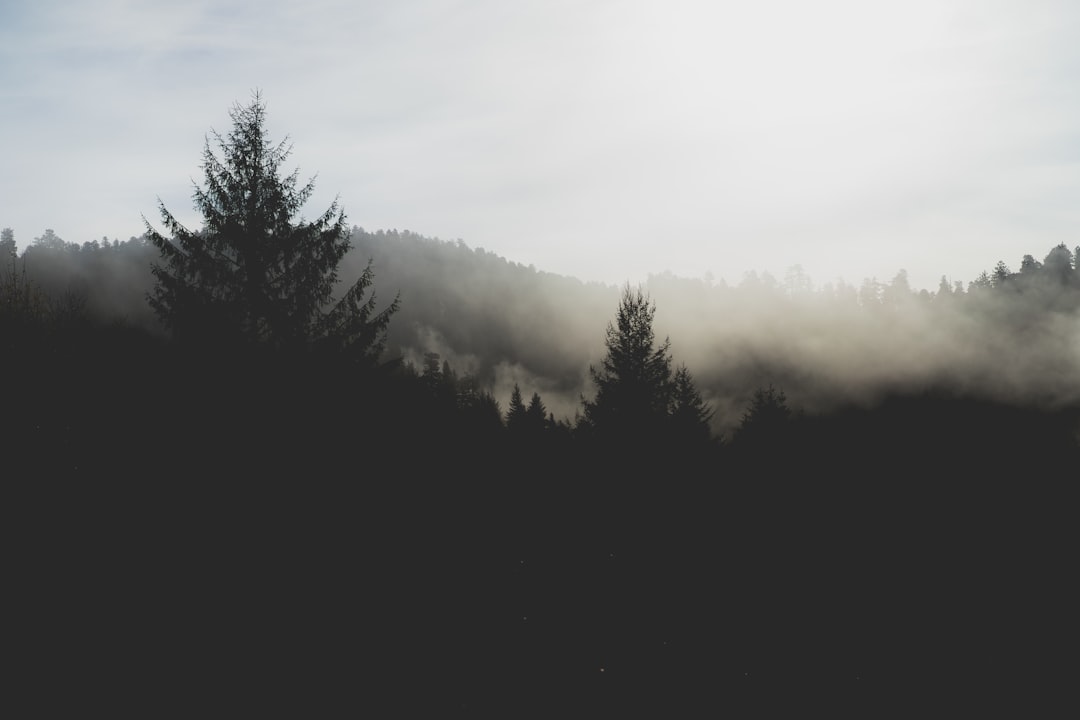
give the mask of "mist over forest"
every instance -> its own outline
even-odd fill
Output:
[[[730,1],[409,0],[405,2],[42,2],[0,2],[0,59],[7,144],[0,184],[0,504],[3,509],[4,690],[11,717],[204,717],[551,720],[729,718],[1056,717],[1077,704],[1080,504],[1080,3],[1061,0]]]
[[[865,278],[857,286],[840,280],[819,283],[793,266],[783,279],[751,272],[736,283],[653,274],[643,286],[656,305],[656,336],[670,338],[674,359],[690,368],[706,401],[714,408],[713,432],[730,438],[756,389],[770,385],[783,389],[792,408],[814,415],[845,407],[870,407],[887,395],[944,391],[961,396],[1055,411],[1073,409],[1080,403],[1080,272],[1074,251],[1059,246],[1013,260],[987,258],[988,271],[966,281],[944,278],[936,289],[909,287],[903,268],[890,279]],[[387,355],[421,366],[426,353],[436,353],[458,372],[472,375],[505,408],[515,383],[528,393],[539,392],[552,414],[571,423],[591,389],[588,370],[603,354],[604,329],[617,304],[621,287],[580,280],[512,262],[461,240],[446,241],[407,231],[367,231],[354,225],[350,235],[351,248],[340,266],[339,288],[352,284],[371,260],[377,276],[376,298],[388,302],[398,293],[402,304],[388,330]],[[149,268],[157,253],[145,238],[69,243],[46,230],[19,255],[8,239],[3,274],[23,273],[50,298],[71,303],[98,322],[122,322],[157,333],[163,331],[145,301],[153,283]]]
[[[174,697],[176,678],[201,691],[227,684],[305,714],[341,701],[418,716],[560,717],[568,706],[591,713],[756,710],[773,689],[815,688],[862,718],[885,697],[974,687],[990,678],[1057,687],[1072,675],[1055,659],[1072,650],[1061,621],[1076,608],[1071,579],[1080,442],[1080,250],[1058,245],[1011,261],[990,258],[979,277],[914,289],[901,268],[892,278],[818,283],[794,266],[782,278],[751,272],[736,283],[658,273],[639,286],[592,283],[516,263],[480,248],[405,231],[350,228],[336,203],[313,222],[288,221],[307,191],[275,175],[287,154],[263,143],[259,97],[233,114],[240,131],[220,140],[226,160],[206,162],[207,188],[194,194],[206,225],[188,230],[162,205],[162,227],[124,241],[67,242],[48,229],[20,251],[10,227],[0,234],[0,357],[4,361],[0,445],[19,547],[12,575],[26,634],[24,680],[35,688],[74,682],[103,700]]]
[[[837,281],[818,286],[795,266],[783,280],[751,273],[737,284],[654,274],[643,287],[656,302],[656,335],[671,338],[674,356],[692,370],[706,399],[717,409],[715,431],[729,434],[738,423],[754,389],[770,384],[783,388],[793,405],[814,414],[846,404],[869,405],[888,393],[943,389],[963,395],[1055,409],[1075,405],[1080,398],[1080,283],[1068,248],[1051,248],[1041,263],[1030,256],[1017,259],[1015,273],[1002,261],[989,273],[965,283],[945,280],[933,291],[909,287],[903,269],[886,281],[868,278],[856,286]],[[406,232],[367,233],[354,228],[352,262],[374,257],[385,292],[400,288],[404,305],[389,338],[404,356],[431,350],[476,373],[504,399],[514,381],[542,393],[550,406],[571,417],[582,393],[588,396],[587,368],[602,356],[603,329],[617,303],[619,288],[554,275],[513,263],[461,242],[442,242]]]

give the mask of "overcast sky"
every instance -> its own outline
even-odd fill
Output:
[[[1015,270],[1025,252],[1041,258],[1055,244],[1080,245],[1080,2],[1040,0],[814,0],[393,0],[183,0],[14,0],[0,3],[0,131],[5,139],[0,174],[0,227],[12,227],[21,247],[50,228],[68,242],[142,234],[141,214],[157,224],[157,198],[194,229],[201,224],[191,205],[192,181],[202,181],[201,152],[208,131],[230,129],[229,108],[262,90],[272,140],[289,136],[296,146],[288,168],[318,179],[308,218],[339,197],[351,223],[369,230],[397,228],[480,247],[542,270],[610,283],[641,282],[650,271],[739,282],[746,271],[767,271],[780,278],[798,263],[818,286],[831,280],[889,279],[905,268],[914,286],[934,289],[941,274],[967,282],[1002,259]]]

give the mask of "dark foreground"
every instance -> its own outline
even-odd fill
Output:
[[[254,378],[226,387],[169,383],[150,362],[88,384],[60,374],[52,384],[13,390],[21,416],[5,421],[6,648],[16,672],[7,679],[33,703],[27,715],[54,716],[61,705],[134,716],[473,717],[742,717],[815,712],[874,718],[902,706],[921,714],[963,715],[979,704],[1031,710],[1075,683],[1077,453],[1057,435],[1062,419],[970,403],[918,400],[820,421],[797,438],[755,450],[682,454],[642,446],[507,445],[384,403],[372,387],[344,397],[312,387],[268,401]]]

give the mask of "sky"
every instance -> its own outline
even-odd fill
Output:
[[[69,243],[141,235],[144,216],[160,229],[159,201],[193,230],[202,224],[190,200],[208,133],[230,130],[229,110],[260,92],[267,106],[269,136],[295,144],[286,168],[316,182],[305,216],[313,219],[338,197],[350,223],[368,230],[399,229],[479,247],[537,269],[605,283],[643,282],[651,272],[737,283],[750,271],[783,277],[797,265],[815,283],[891,279],[903,268],[915,288],[936,289],[940,276],[966,283],[1001,259],[1015,271],[1026,253],[1041,259],[1054,245],[1080,246],[1080,3],[1049,0],[830,0],[802,1],[646,0],[292,0],[11,0],[0,4],[0,130],[5,140],[0,167],[0,227],[11,227],[21,248],[50,228]]]

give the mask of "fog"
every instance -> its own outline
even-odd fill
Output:
[[[902,270],[885,282],[870,277],[858,286],[830,282],[819,287],[796,267],[782,280],[752,272],[737,284],[653,274],[643,286],[656,306],[656,339],[669,338],[675,365],[685,363],[715,411],[714,430],[725,435],[737,425],[754,389],[772,384],[784,390],[792,407],[807,413],[824,413],[843,405],[869,406],[887,394],[938,391],[1020,405],[1056,408],[1080,402],[1080,286],[1070,265],[1064,283],[1049,279],[1050,256],[1044,269],[1012,275],[993,287],[975,281],[932,291],[911,289]],[[391,342],[405,358],[419,365],[424,352],[436,352],[458,371],[476,374],[505,406],[515,382],[527,393],[539,392],[550,411],[572,421],[582,395],[591,396],[587,369],[603,357],[604,330],[616,312],[620,286],[588,283],[515,264],[460,241],[447,242],[407,233],[367,233],[355,230],[352,261],[374,259],[377,293],[387,299],[400,290],[403,308],[392,324]]]
[[[815,415],[846,406],[870,407],[886,395],[932,391],[1052,410],[1080,404],[1080,282],[1072,252],[1061,246],[1012,262],[988,257],[984,265],[996,273],[940,286],[933,290],[911,288],[902,269],[886,281],[866,277],[857,287],[840,281],[819,285],[797,266],[778,279],[767,273],[747,273],[738,283],[653,273],[642,286],[655,304],[654,328],[658,342],[668,337],[675,367],[685,363],[714,412],[714,432],[726,436],[737,426],[755,389],[771,385],[783,390],[793,410]],[[386,357],[422,367],[426,353],[436,353],[460,375],[471,375],[506,408],[515,383],[527,397],[539,392],[548,411],[571,424],[592,392],[588,369],[603,358],[605,329],[615,316],[622,286],[584,281],[516,263],[460,240],[447,241],[407,231],[367,231],[354,226],[351,249],[340,269],[341,286],[351,283],[371,260],[377,306],[383,308],[397,296],[401,305],[390,321]],[[155,251],[140,238],[75,245],[48,233],[35,239],[15,262],[54,302],[97,318],[162,332],[146,301]]]

